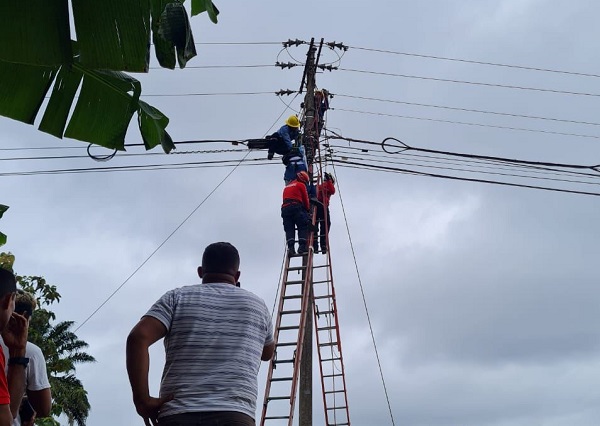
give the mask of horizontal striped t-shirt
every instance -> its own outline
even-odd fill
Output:
[[[156,302],[146,315],[157,319],[163,323],[168,331],[164,340],[166,356],[160,391],[160,396],[175,395],[174,399],[163,406],[159,417],[183,413],[211,411],[238,411],[255,418],[257,391],[257,378],[264,346],[273,342],[273,328],[270,314],[263,300],[249,291],[224,283],[212,283],[181,287],[168,292]]]

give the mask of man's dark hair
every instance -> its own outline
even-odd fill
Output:
[[[1,297],[7,294],[16,292],[17,288],[16,287],[16,279],[14,274],[6,269],[0,268],[0,297]]]
[[[203,273],[219,273],[234,274],[238,272],[240,261],[238,250],[231,244],[227,242],[216,242],[207,246],[203,254],[202,261],[202,265]]]

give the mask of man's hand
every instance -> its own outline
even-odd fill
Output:
[[[161,406],[165,403],[174,399],[174,395],[164,397],[160,398],[148,397],[138,400],[134,400],[134,405],[135,403],[137,413],[143,418],[146,426],[158,426],[158,416]]]
[[[28,335],[28,321],[23,315],[13,312],[8,324],[4,331],[2,333],[2,337],[9,350],[10,356],[24,356]]]

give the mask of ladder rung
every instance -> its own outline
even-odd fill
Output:
[[[279,381],[277,382],[284,381],[288,381],[293,380],[293,377],[283,377],[279,378],[272,378],[271,380],[272,382]]]
[[[322,359],[321,362],[323,362],[338,361],[342,358],[336,357],[334,358],[330,358]]]
[[[319,315],[323,315],[332,314],[336,311],[330,310],[328,311],[321,311],[317,313]]]
[[[267,397],[268,401],[279,400],[291,399],[290,398],[290,396],[276,396],[274,397]]]
[[[267,416],[263,418],[265,419],[263,420],[272,420],[285,419],[289,419],[290,416]],[[344,423],[343,425],[348,425],[348,423]]]
[[[338,342],[327,342],[325,343],[321,343],[320,342],[319,347],[330,346],[338,345]]]
[[[317,331],[332,330],[337,328],[334,326],[329,326],[325,327],[317,328]]]
[[[314,299],[321,299],[332,298],[332,296],[330,295],[324,295],[322,296],[315,296]]]
[[[304,280],[293,280],[289,281],[287,281],[286,280],[285,285],[294,285],[303,284],[304,282]]]
[[[343,375],[340,373],[336,373],[332,374],[324,375],[321,377],[327,378],[336,377],[340,377]]]
[[[349,423],[337,423],[337,422],[333,424],[329,424],[326,426],[348,426],[351,424]]]
[[[347,409],[347,407],[345,406],[338,406],[340,407],[336,407],[326,408],[326,410],[336,410]]]
[[[283,343],[278,343],[277,342],[276,347],[282,347],[297,346],[297,342],[285,342]]]
[[[293,299],[300,299],[304,296],[300,295],[293,295],[291,296],[284,296],[284,300]]]
[[[281,326],[280,325],[279,330],[290,330],[299,329],[299,326]]]
[[[288,267],[288,271],[300,271],[305,269],[307,267],[305,266],[301,266],[299,267]]]
[[[300,314],[301,312],[301,310],[291,310],[287,311],[283,311],[279,314],[281,315],[294,314]]]
[[[323,393],[328,394],[339,393],[343,393],[346,391],[344,390],[337,390],[333,391],[326,391]]]
[[[294,363],[295,361],[295,359],[285,359],[281,360],[274,360],[273,362],[274,364],[289,363]]]
[[[332,281],[330,280],[320,280],[318,281],[313,281],[313,284],[315,284],[328,283]]]

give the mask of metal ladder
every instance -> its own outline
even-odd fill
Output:
[[[287,252],[274,333],[275,353],[269,365],[260,425],[292,425],[305,329],[307,308],[310,301],[309,295],[311,287],[313,253],[312,244],[313,232],[309,232],[307,241],[308,253],[301,255],[295,255],[289,256]],[[316,212],[312,213],[312,223],[314,224]]]

